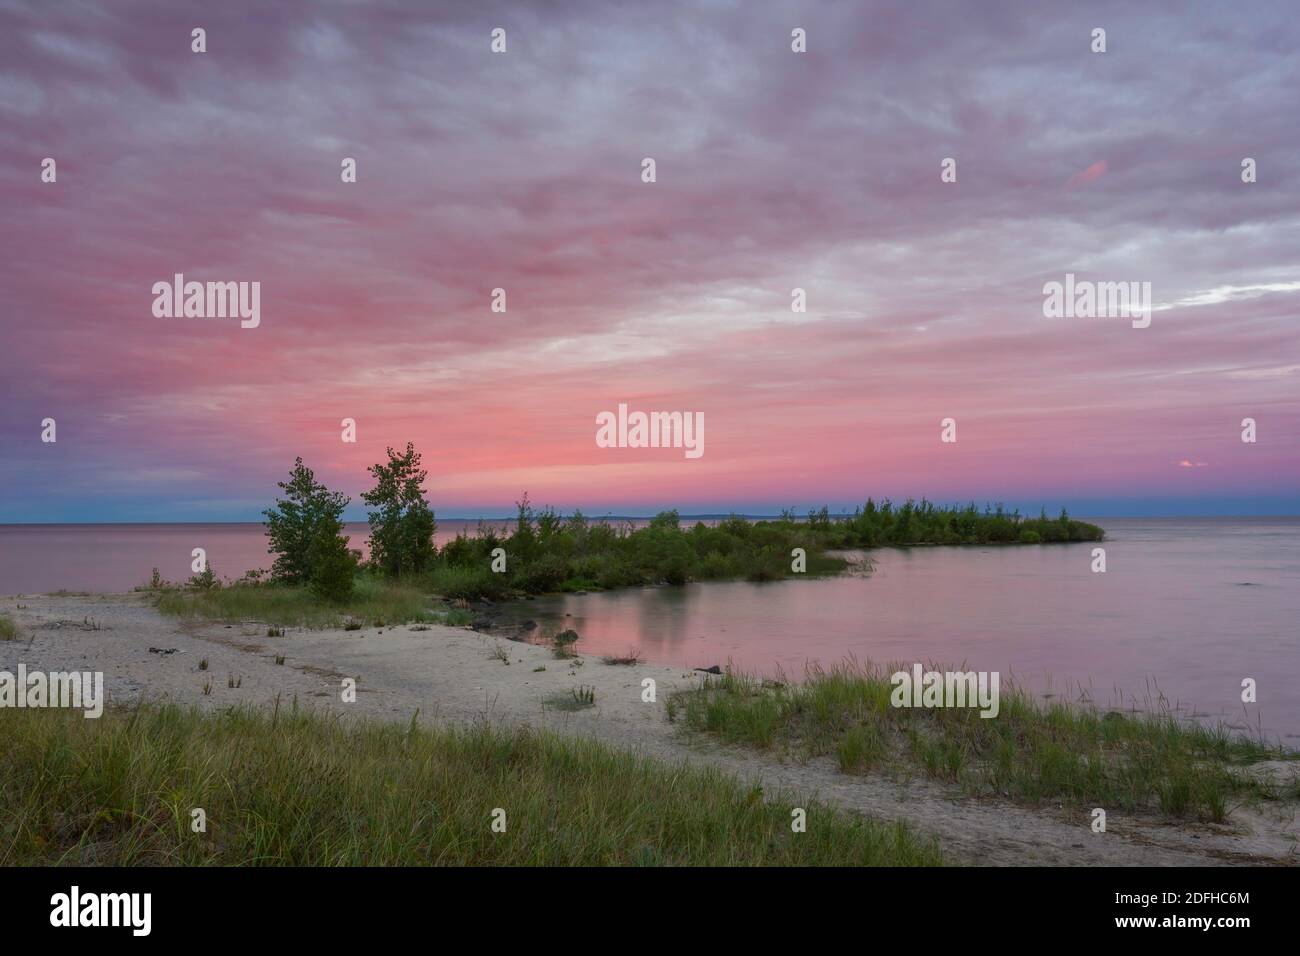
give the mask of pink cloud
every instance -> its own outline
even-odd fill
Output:
[[[1072,176],[1067,183],[1067,188],[1072,188],[1095,181],[1107,172],[1107,164],[1106,160],[1100,160]]]

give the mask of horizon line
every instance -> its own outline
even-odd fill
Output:
[[[0,528],[35,527],[225,525],[267,525],[264,520],[106,521],[62,521],[0,522]],[[1092,515],[1080,513],[1070,515],[1074,519],[1147,520],[1248,519],[1300,519],[1300,513],[1254,514],[1118,514]],[[755,520],[780,520],[781,514],[759,514],[734,512],[679,514],[679,520],[717,519],[735,516]],[[435,520],[509,522],[517,521],[518,515],[444,516]],[[613,514],[593,515],[584,513],[584,517],[592,521],[619,520],[649,520],[661,512],[650,514]],[[367,518],[344,519],[343,524],[368,524]],[[852,517],[853,512],[830,512],[830,518]],[[802,515],[795,520],[806,520],[808,516]]]

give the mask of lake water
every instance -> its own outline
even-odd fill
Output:
[[[964,664],[968,669],[998,671],[1038,690],[1076,697],[1083,685],[1100,704],[1147,698],[1159,691],[1184,710],[1300,738],[1300,518],[1209,519],[1094,519],[1107,530],[1107,574],[1092,573],[1091,544],[1004,547],[881,549],[871,553],[876,570],[869,576],[764,583],[716,583],[549,597],[519,604],[514,613],[536,620],[544,632],[571,626],[581,635],[578,651],[618,655],[635,649],[643,659],[692,667],[731,663],[744,670],[799,676],[807,662],[830,664],[846,659]],[[153,566],[172,581],[188,577],[191,548],[204,547],[215,570],[225,577],[270,564],[260,524],[0,526],[0,594],[68,590],[123,591],[146,581]],[[1248,676],[1258,681],[1258,705],[1241,704],[1241,681]],[[477,522],[439,521],[440,541]],[[365,525],[349,525],[354,547],[364,545]]]
[[[735,582],[539,598],[521,609],[545,631],[571,626],[582,638],[576,646],[582,653],[621,654],[636,649],[644,659],[693,667],[731,664],[743,670],[800,676],[807,661],[830,665],[852,656],[860,661],[965,663],[966,669],[996,671],[1040,692],[1076,698],[1082,686],[1098,704],[1143,704],[1158,692],[1185,713],[1203,715],[1289,737],[1300,737],[1300,518],[1273,519],[1093,519],[1107,530],[1105,574],[1091,572],[1093,544],[1002,547],[881,549],[872,552],[873,575],[756,584]],[[1241,704],[1241,681],[1248,676],[1257,680],[1257,705]]]
[[[63,589],[75,591],[122,592],[147,583],[155,566],[165,580],[184,581],[191,575],[192,549],[203,547],[210,565],[222,578],[237,578],[252,568],[269,569],[274,559],[268,554],[264,526],[259,523],[198,523],[190,524],[108,524],[0,525],[0,594],[37,593]],[[439,519],[436,542],[442,545],[463,531],[472,535],[478,521]],[[366,552],[367,524],[354,522],[345,525],[350,547]]]

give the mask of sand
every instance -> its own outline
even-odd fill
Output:
[[[109,706],[153,699],[219,710],[234,704],[269,706],[276,700],[331,712],[408,722],[417,711],[422,722],[488,720],[550,728],[559,733],[584,736],[666,760],[718,767],[763,787],[765,793],[810,796],[880,819],[901,819],[938,838],[952,862],[985,865],[1153,865],[1296,864],[1296,804],[1268,810],[1236,808],[1225,825],[1173,825],[1158,819],[1108,813],[1106,834],[1092,834],[1089,815],[1053,807],[1032,809],[964,794],[920,777],[903,783],[880,775],[845,775],[829,759],[785,760],[687,735],[667,719],[665,701],[673,690],[697,685],[701,674],[659,664],[609,665],[594,656],[557,661],[549,649],[446,626],[368,628],[358,631],[288,629],[283,637],[267,637],[265,625],[194,624],[161,616],[145,594],[10,596],[0,604],[20,625],[20,640],[0,643],[0,670],[12,671],[23,661],[29,669],[103,671]],[[595,689],[595,707],[570,712],[552,705],[581,684]],[[347,676],[356,679],[356,702],[344,704],[340,686]],[[656,702],[643,702],[644,679],[656,681]],[[497,658],[501,647],[510,663]]]

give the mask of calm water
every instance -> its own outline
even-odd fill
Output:
[[[1107,574],[1090,573],[1090,545],[891,549],[873,551],[874,575],[758,584],[728,583],[543,598],[520,605],[519,612],[547,628],[574,627],[585,653],[622,653],[635,648],[644,659],[693,667],[732,662],[743,669],[799,675],[806,661],[836,662],[852,655],[861,660],[963,662],[971,669],[1000,671],[1040,690],[1074,694],[1084,684],[1101,703],[1146,696],[1153,685],[1174,703],[1239,724],[1247,720],[1239,696],[1242,677],[1256,678],[1260,700],[1248,717],[1272,732],[1300,737],[1300,518],[1274,519],[1097,519],[1107,530]],[[227,577],[270,564],[259,524],[229,525],[0,526],[0,594],[56,590],[125,590],[146,581],[154,565],[170,580],[188,577],[191,548],[204,547],[216,572]],[[477,522],[439,521],[439,538],[443,541]],[[353,546],[364,545],[365,525],[349,525]]]
[[[237,578],[251,568],[269,569],[274,559],[268,552],[262,523],[197,524],[0,525],[0,594],[47,592],[62,589],[106,592],[125,591],[148,582],[155,566],[165,580],[182,581],[191,576],[192,549],[202,547],[212,568],[222,578]],[[436,540],[439,546],[463,531],[473,534],[478,521],[439,519]],[[347,524],[344,532],[350,539],[349,546],[367,553],[368,526],[364,522]]]
[[[772,582],[707,584],[537,599],[523,611],[544,629],[569,626],[582,636],[577,648],[584,653],[623,653],[636,648],[645,659],[697,667],[732,662],[742,669],[799,676],[807,662],[835,663],[851,655],[860,660],[965,663],[970,669],[1009,672],[1026,687],[1076,696],[1083,685],[1098,703],[1143,701],[1154,687],[1181,709],[1242,725],[1248,720],[1239,696],[1242,677],[1257,680],[1259,701],[1248,718],[1273,733],[1300,738],[1300,519],[1094,519],[1107,530],[1107,574],[1091,573],[1091,544],[986,548],[882,549],[871,553],[876,569],[871,577]]]

